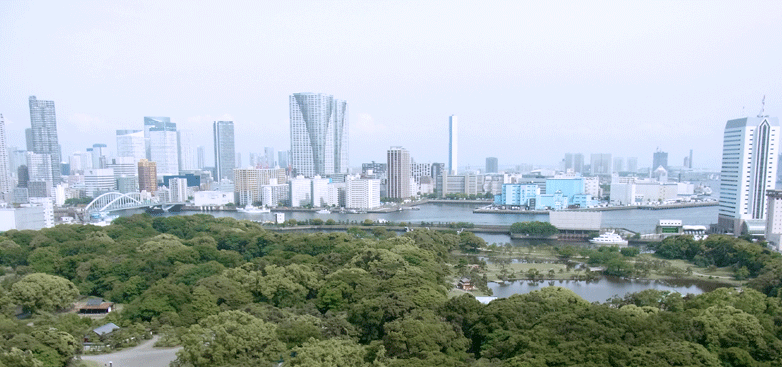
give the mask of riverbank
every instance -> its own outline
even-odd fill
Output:
[[[675,209],[716,206],[719,205],[718,201],[701,201],[697,202],[686,202],[670,204],[652,205],[645,204],[641,205],[612,206],[588,208],[568,209],[563,209],[563,211],[606,211],[629,210],[658,210]],[[472,212],[476,214],[549,214],[550,210],[534,210],[512,209],[501,209],[493,207],[486,207],[482,208],[475,208]]]

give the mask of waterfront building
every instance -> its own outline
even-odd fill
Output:
[[[284,169],[270,169],[248,168],[238,168],[234,170],[234,191],[235,195],[234,202],[240,206],[244,206],[262,201],[262,186],[267,185],[286,184],[287,177]]]
[[[156,163],[157,175],[161,177],[164,175],[175,175],[179,173],[178,150],[176,124],[170,122],[169,118],[159,118],[145,117],[145,130],[149,140],[149,160]]]
[[[215,180],[219,182],[225,179],[234,180],[234,169],[237,167],[235,157],[236,157],[234,136],[234,126],[233,121],[215,121],[213,124],[213,131],[215,155]]]
[[[145,159],[141,159],[138,163],[139,191],[144,192],[152,193],[156,192],[157,188],[157,171],[156,162],[152,162]]]
[[[218,206],[223,206],[233,202],[234,197],[233,193],[229,192],[221,191],[199,191],[194,193],[194,205],[199,207]]]
[[[56,120],[55,106],[53,101],[39,100],[34,96],[29,96],[29,106],[31,122],[31,133],[30,138],[32,145],[32,150],[28,145],[28,151],[38,154],[46,155],[49,162],[48,167],[51,172],[50,179],[54,183],[59,183],[61,180],[60,168],[61,158],[61,150],[58,139]]]
[[[284,206],[288,204],[290,196],[289,188],[289,184],[276,184],[262,185],[261,187],[262,197],[261,201],[264,206],[269,207],[276,207],[281,205]]]
[[[725,126],[721,175],[718,225],[721,230],[736,235],[748,232],[754,234],[758,229],[762,232],[766,227],[765,223],[767,206],[767,191],[774,189],[779,151],[780,125],[777,117],[762,116],[762,112],[756,117],[747,117],[727,121]]]
[[[668,168],[668,154],[669,153],[660,151],[658,147],[657,151],[653,153],[653,159],[652,170],[655,170],[659,168],[657,167],[663,167],[667,172]]]
[[[411,181],[410,156],[408,151],[402,147],[391,147],[387,152],[387,175],[388,179],[387,190],[387,197],[395,199],[406,199],[412,197],[412,192],[410,182]]]
[[[135,165],[140,159],[146,158],[146,151],[144,134],[144,130],[116,130],[117,156],[120,157],[132,157]]]
[[[450,194],[454,194],[477,195],[483,187],[483,182],[484,176],[467,173],[462,175],[450,175],[443,171],[443,174],[439,175],[436,184],[436,189],[442,198]]]
[[[539,186],[535,184],[518,184],[504,184],[502,188],[502,193],[499,195],[495,195],[495,204],[505,206],[514,206],[535,207],[535,201],[540,192]]]
[[[449,149],[448,172],[451,175],[456,175],[458,168],[457,156],[458,150],[458,131],[457,116],[452,114],[449,118]]]
[[[169,202],[179,203],[186,202],[188,198],[188,187],[186,178],[181,178],[177,177],[175,178],[171,178],[168,180],[169,196]]]
[[[8,152],[5,124],[2,114],[0,114],[0,194],[11,192],[12,188],[11,177],[11,170]]]
[[[612,169],[612,161],[611,154],[607,153],[595,153],[591,155],[590,166],[592,175],[609,175],[613,172]]]
[[[324,207],[329,206],[329,195],[328,186],[331,180],[327,178],[322,178],[318,175],[317,175],[311,179],[312,185],[312,195],[311,193],[312,203],[313,207]]]
[[[290,163],[296,175],[303,175],[307,177],[348,172],[348,135],[347,102],[326,94],[306,93],[294,93],[289,97],[290,107],[291,152]]]
[[[298,176],[289,180],[290,204],[293,207],[303,207],[312,206],[312,179],[306,178],[302,175],[298,175]]]
[[[380,181],[376,179],[354,179],[346,181],[345,196],[345,207],[351,209],[366,210],[375,208],[380,206]]]
[[[196,146],[194,140],[194,132],[191,130],[177,130],[178,160],[179,171],[189,170],[193,170],[197,169],[197,157]]]
[[[104,168],[102,169],[89,169],[84,172],[84,178],[85,192],[88,197],[92,197],[94,198],[104,193],[115,190],[116,186],[116,179],[114,176],[114,170],[110,168]]]
[[[486,162],[485,173],[497,173],[498,171],[498,159],[495,157],[488,157],[487,159],[486,157]]]

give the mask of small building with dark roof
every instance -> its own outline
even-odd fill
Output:
[[[87,301],[84,306],[78,307],[78,314],[104,314],[108,313],[112,311],[114,307],[114,302],[106,302],[99,298],[92,298]]]

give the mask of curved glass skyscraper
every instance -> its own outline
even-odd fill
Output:
[[[308,177],[338,173],[347,173],[348,165],[348,136],[347,105],[346,101],[335,99],[331,95],[311,93],[294,93],[290,98],[291,154],[291,165],[295,173]]]

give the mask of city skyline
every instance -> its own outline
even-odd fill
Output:
[[[166,2],[142,7],[136,4],[58,4],[31,2],[3,2],[0,6],[0,36],[8,40],[5,58],[0,59],[0,76],[4,81],[0,110],[6,119],[9,141],[22,142],[28,116],[22,99],[35,94],[57,102],[63,153],[80,151],[98,141],[113,146],[115,130],[136,128],[139,117],[161,113],[185,129],[204,131],[216,120],[236,121],[237,151],[245,155],[256,145],[286,149],[289,139],[287,95],[296,91],[326,92],[351,102],[350,156],[353,164],[383,160],[384,147],[403,144],[423,162],[447,162],[447,138],[443,138],[443,117],[454,113],[461,118],[460,166],[481,167],[485,156],[496,156],[503,165],[527,163],[555,166],[565,152],[610,153],[619,157],[638,156],[640,166],[649,166],[650,152],[659,146],[677,166],[692,148],[695,153],[693,168],[719,169],[721,125],[728,119],[755,115],[763,95],[767,95],[767,111],[776,116],[782,108],[782,71],[777,66],[782,38],[773,25],[782,19],[782,4],[765,2],[721,3],[679,3],[531,4],[504,2],[485,4],[430,2],[405,7],[382,3],[369,7],[340,3],[329,6],[316,4],[296,10],[279,4],[252,5],[240,12],[234,7]],[[755,26],[738,29],[726,26],[742,19],[756,19],[759,13],[765,18]],[[333,28],[327,20],[339,14],[352,14],[343,24]],[[194,38],[187,32],[194,21],[204,25]],[[466,25],[457,31],[446,31],[445,21]],[[209,137],[196,136],[196,144],[210,146]],[[752,50],[750,58],[736,50]],[[246,70],[268,70],[263,73],[250,73]],[[50,55],[58,55],[53,68]]]

